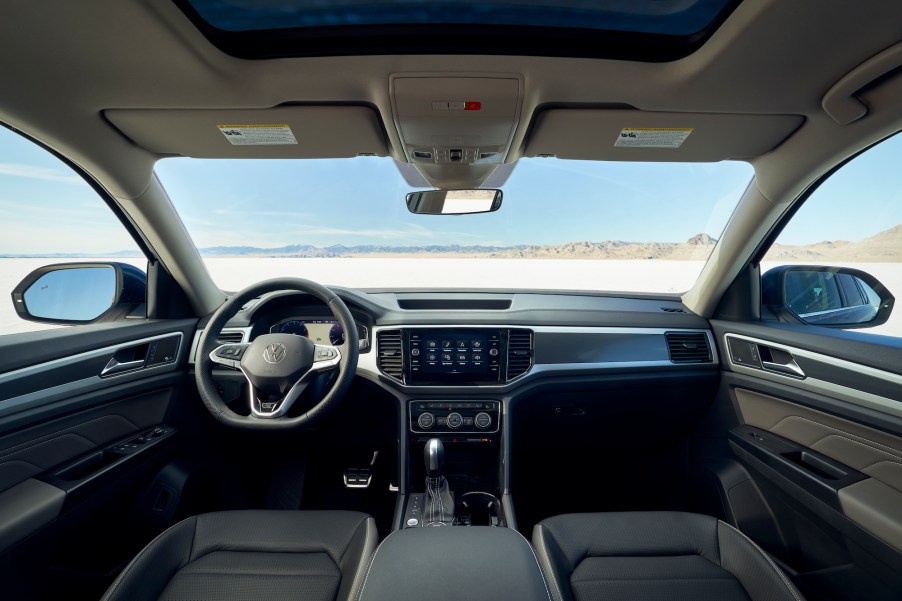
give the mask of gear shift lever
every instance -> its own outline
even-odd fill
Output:
[[[427,443],[424,449],[424,459],[426,474],[426,491],[425,526],[437,526],[452,525],[454,521],[455,511],[453,495],[450,491],[448,484],[442,473],[444,461],[444,446],[440,439],[432,438]]]
[[[426,473],[429,478],[441,478],[444,460],[444,446],[440,439],[433,438],[429,440],[424,448],[424,458]]]

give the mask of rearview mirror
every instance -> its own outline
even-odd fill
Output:
[[[470,190],[432,190],[416,192],[412,192],[406,195],[406,203],[409,211],[416,214],[437,215],[456,215],[492,212],[500,208],[502,200],[502,191],[495,189],[472,189]]]
[[[20,282],[12,292],[13,305],[20,318],[33,322],[60,324],[73,324],[95,322],[106,316],[117,317],[125,315],[145,301],[146,285],[146,274],[132,265],[120,263],[70,263],[44,266],[33,271]]]
[[[893,308],[894,297],[876,278],[860,270],[848,268],[801,265],[788,265],[771,269],[762,275],[762,288],[763,304],[784,321],[805,323],[836,328],[863,328],[881,325],[887,321]]]

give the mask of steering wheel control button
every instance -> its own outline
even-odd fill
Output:
[[[428,429],[432,428],[435,424],[435,418],[433,414],[428,412],[425,412],[420,415],[417,421],[418,425],[423,429]]]
[[[480,412],[475,416],[474,421],[477,428],[484,429],[488,428],[492,423],[492,418],[488,413],[484,412]]]
[[[452,429],[458,429],[464,424],[464,420],[460,413],[454,412],[448,414],[447,419],[447,426]]]
[[[314,361],[325,361],[333,359],[338,356],[338,351],[333,347],[321,346],[317,346],[314,356]]]

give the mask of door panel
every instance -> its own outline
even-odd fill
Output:
[[[0,562],[13,599],[45,599],[49,587],[64,590],[72,599],[96,597],[108,583],[106,574],[133,553],[125,519],[161,467],[174,456],[175,428],[167,421],[188,374],[187,354],[197,320],[143,320],[0,337]],[[55,554],[54,549],[70,548],[85,524],[97,524],[97,540],[84,541],[80,556]],[[73,562],[89,569],[68,567],[65,562]]]
[[[763,494],[783,543],[768,548],[793,569],[809,596],[818,599],[895,599],[902,596],[902,377],[902,351],[899,340],[843,331],[784,324],[716,321],[712,323],[722,351],[722,402],[732,405],[741,425],[730,432],[730,445],[735,457],[747,468]]]

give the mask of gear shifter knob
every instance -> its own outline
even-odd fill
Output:
[[[436,438],[431,438],[426,444],[424,451],[424,458],[426,473],[429,478],[437,478],[442,476],[443,465],[444,461],[444,446],[440,439]]]

